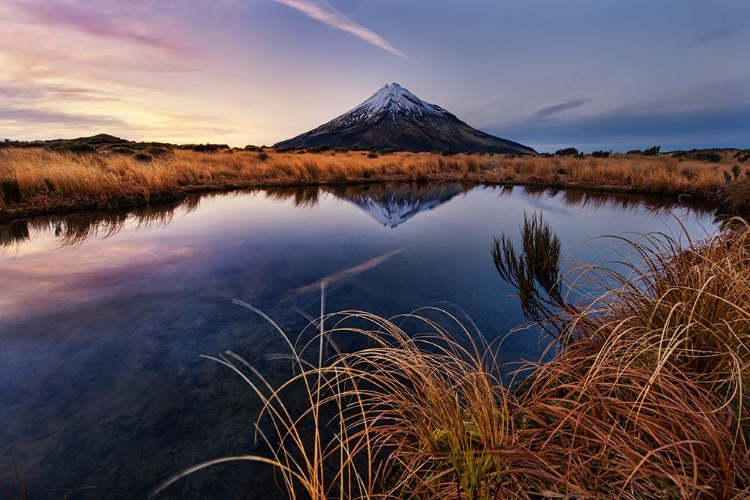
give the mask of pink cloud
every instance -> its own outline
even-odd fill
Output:
[[[169,16],[163,15],[160,11],[152,1],[145,5],[138,2],[125,2],[117,0],[94,2],[83,0],[65,1],[59,0],[43,1],[34,1],[14,2],[14,6],[29,22],[46,26],[71,29],[91,36],[119,40],[162,50],[172,53],[182,53],[186,51],[171,35],[173,31],[169,23]]]

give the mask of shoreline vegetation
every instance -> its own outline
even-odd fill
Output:
[[[498,498],[705,498],[742,499],[750,497],[750,225],[739,218],[726,222],[720,234],[696,243],[686,235],[645,234],[629,242],[637,261],[618,263],[619,273],[603,266],[563,271],[557,236],[536,214],[525,220],[519,237],[500,235],[490,252],[500,277],[515,287],[525,316],[557,340],[547,360],[527,365],[524,379],[506,387],[492,353],[503,346],[488,346],[454,316],[431,308],[389,320],[354,310],[324,316],[324,293],[321,297],[321,317],[298,339],[289,338],[272,320],[249,304],[235,302],[264,316],[287,341],[295,370],[291,380],[277,388],[270,387],[261,373],[231,351],[212,359],[235,371],[265,405],[258,419],[270,419],[275,436],[256,431],[269,447],[269,456],[221,457],[168,478],[152,495],[156,497],[185,475],[215,464],[247,460],[273,465],[290,498],[432,498],[482,500]],[[449,182],[584,189],[705,200],[727,214],[750,214],[750,153],[739,149],[662,153],[657,148],[624,154],[583,155],[566,149],[555,155],[526,156],[321,150],[287,151],[251,147],[241,150],[199,145],[180,149],[157,144],[124,146],[105,136],[100,145],[10,145],[0,149],[0,219],[85,210],[128,208],[183,199],[187,194],[242,188],[360,185],[383,182]],[[355,352],[337,352],[336,339],[362,335],[369,347]],[[90,224],[70,227],[71,241],[89,234]],[[307,401],[285,398],[300,387],[307,391]]]
[[[192,194],[176,200],[148,206],[109,211],[103,210],[44,215],[31,218],[19,218],[0,225],[0,255],[24,243],[40,232],[50,233],[61,246],[74,246],[96,238],[112,236],[124,229],[128,220],[133,220],[139,230],[166,226],[171,222],[177,210],[190,213],[198,209],[204,199],[222,195],[221,191],[201,194]],[[477,186],[468,184],[416,183],[406,182],[402,183],[379,183],[363,185],[345,185],[241,189],[231,193],[261,193],[266,197],[279,201],[290,200],[296,207],[313,208],[326,194],[342,200],[355,201],[363,198],[376,199],[390,199],[404,196],[429,197],[448,186],[467,192]],[[615,206],[621,210],[641,209],[655,213],[671,209],[675,202],[669,198],[568,189],[559,191],[564,206],[572,208]],[[558,192],[555,188],[523,186],[518,188],[527,196],[535,197]],[[714,208],[705,204],[691,204],[690,209],[698,213],[713,214]],[[499,196],[509,195],[517,188],[513,186],[494,186]]]
[[[708,202],[727,215],[746,215],[750,213],[750,150],[707,150],[660,153],[658,148],[614,154],[600,151],[585,155],[570,147],[555,154],[517,155],[457,153],[453,151],[426,153],[331,149],[324,147],[307,150],[279,150],[249,146],[243,149],[211,144],[180,146],[157,143],[133,143],[107,135],[74,140],[21,143],[8,141],[0,144],[0,221],[89,210],[112,210],[141,207],[179,200],[193,193],[218,192],[246,188],[361,185],[390,182],[455,182],[468,184],[515,185],[663,196]]]
[[[525,315],[557,340],[550,360],[525,366],[527,377],[506,388],[493,354],[501,345],[487,345],[449,312],[428,308],[388,320],[364,312],[350,311],[324,316],[321,292],[321,318],[297,339],[290,338],[267,316],[247,303],[234,302],[263,316],[287,340],[295,375],[276,390],[244,359],[231,352],[210,358],[237,372],[264,404],[257,426],[269,418],[275,433],[258,436],[268,444],[269,456],[224,457],[194,466],[170,478],[153,492],[154,498],[184,476],[210,466],[233,461],[255,461],[275,466],[289,498],[334,499],[404,498],[485,500],[502,498],[659,499],[693,498],[746,499],[750,490],[750,225],[736,218],[719,234],[701,242],[651,233],[627,242],[637,255],[622,273],[598,266],[563,272],[557,235],[536,214],[525,219],[520,238],[503,235],[496,239],[491,255],[501,278],[516,287]],[[340,352],[327,359],[323,354],[345,336],[361,335],[370,347],[352,353]],[[307,400],[292,397],[295,386],[306,391]]]

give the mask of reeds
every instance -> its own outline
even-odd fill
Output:
[[[392,181],[422,182],[433,181],[571,187],[612,191],[676,196],[680,194],[725,203],[728,208],[746,209],[743,196],[750,182],[735,159],[726,153],[718,164],[667,155],[651,156],[615,155],[606,158],[557,156],[553,157],[460,154],[449,158],[427,153],[400,153],[370,156],[365,152],[277,152],[271,149],[261,153],[247,151],[204,153],[180,149],[153,157],[150,161],[140,161],[134,156],[111,153],[78,154],[53,152],[37,148],[10,148],[0,151],[0,215],[6,218],[33,213],[49,213],[87,208],[126,207],[179,198],[189,192],[254,187],[357,184]]]
[[[534,310],[540,321],[556,321],[561,341],[551,362],[531,364],[532,373],[509,388],[502,386],[494,350],[448,312],[431,309],[387,320],[363,312],[345,311],[317,320],[318,336],[298,346],[287,338],[298,375],[274,391],[254,369],[234,354],[216,359],[238,372],[266,403],[260,418],[270,417],[277,436],[263,435],[272,454],[268,457],[237,457],[275,464],[282,473],[290,498],[530,499],[534,498],[649,499],[695,498],[744,499],[750,492],[750,226],[736,220],[719,235],[700,242],[653,233],[627,243],[639,257],[619,273],[606,266],[581,271],[606,290],[593,300],[569,303],[569,294],[553,299],[563,307]],[[508,270],[556,239],[546,223],[532,215],[525,222],[526,243],[505,265]],[[367,347],[351,352],[337,352],[325,360],[323,346],[341,336],[359,336]],[[307,407],[299,414],[285,405],[284,394],[295,384],[305,387]],[[552,289],[568,278],[552,265],[533,274],[532,279]],[[557,285],[546,281],[554,275]]]

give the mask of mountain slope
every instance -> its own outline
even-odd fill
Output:
[[[296,147],[307,148],[326,145],[332,147],[392,149],[402,151],[430,151],[450,149],[460,152],[465,151],[523,154],[536,153],[532,148],[476,130],[439,106],[425,102],[395,82],[383,87],[366,101],[348,112],[310,131],[288,140],[277,143],[275,147]]]

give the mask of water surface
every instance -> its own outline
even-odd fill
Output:
[[[252,425],[259,403],[232,372],[198,356],[231,350],[241,354],[277,383],[288,374],[289,363],[269,360],[266,355],[284,351],[283,342],[261,318],[231,303],[235,298],[262,308],[288,332],[298,332],[308,323],[292,307],[317,315],[320,280],[328,281],[327,310],[361,309],[388,317],[426,306],[458,304],[491,342],[525,321],[512,291],[497,275],[490,254],[491,241],[502,232],[515,237],[524,213],[541,212],[560,236],[567,258],[596,263],[613,257],[608,241],[581,242],[607,234],[656,231],[675,232],[680,223],[695,237],[716,230],[710,213],[649,199],[514,188],[472,188],[449,186],[378,186],[333,190],[280,190],[197,197],[172,206],[120,214],[92,214],[18,222],[0,228],[0,480],[9,484],[15,466],[24,477],[32,498],[144,498],[165,477],[195,463],[220,456],[254,452]],[[174,485],[162,498],[264,498],[274,490],[271,470],[243,465],[217,467]],[[538,359],[545,344],[533,329],[505,338],[499,353],[502,362]]]

